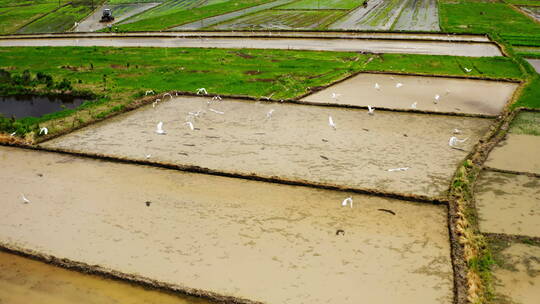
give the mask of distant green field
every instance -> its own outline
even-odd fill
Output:
[[[504,0],[504,2],[511,4],[517,5],[532,6],[540,6],[540,1],[538,0]]]
[[[15,6],[35,5],[38,4],[55,4],[58,6],[60,2],[60,5],[70,2],[69,0],[59,0],[61,1],[55,0],[0,0],[0,7]]]
[[[67,5],[52,13],[51,13],[24,27],[17,32],[22,33],[43,33],[62,32],[67,31],[73,27],[75,22],[78,22],[92,12],[91,6],[87,5]]]
[[[489,2],[469,0],[439,0],[439,10],[441,23],[440,25],[443,31],[465,33],[490,33],[494,32],[504,34],[515,34],[540,35],[540,24],[536,23],[528,17],[518,12],[505,3],[499,2]]]
[[[110,0],[106,3],[111,4],[122,4],[141,3],[147,3],[154,2],[152,3],[164,2],[168,0]]]
[[[202,19],[253,6],[273,1],[274,0],[231,0],[224,2],[216,3],[209,5],[188,10],[180,7],[168,10],[166,13],[151,17],[131,23],[117,25],[120,31],[156,31],[163,30],[183,24],[188,23]],[[154,9],[160,9],[157,7],[143,14],[151,14]],[[146,16],[142,14],[136,18],[139,19]]]
[[[7,7],[0,8],[0,34],[8,34],[13,33],[26,24],[52,11],[58,7],[58,3],[39,4],[30,6]]]
[[[282,9],[343,9],[347,10],[358,7],[364,1],[354,0],[300,0],[277,8]]]
[[[540,136],[540,112],[521,112],[512,122],[510,128],[510,132],[518,134],[523,134]]]
[[[278,29],[323,29],[347,13],[347,11],[333,10],[266,10],[260,12],[231,20],[231,21],[222,23],[210,28],[219,29]]]

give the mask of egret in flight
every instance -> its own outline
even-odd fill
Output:
[[[374,115],[375,108],[370,106],[369,104],[368,107],[368,114],[370,115]]]

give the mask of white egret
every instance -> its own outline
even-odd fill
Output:
[[[415,103],[411,104],[411,108],[414,109],[418,108],[417,107],[417,102],[413,102]]]
[[[336,100],[342,95],[334,92],[331,97],[332,97],[332,99]]]
[[[149,90],[145,92],[145,96],[149,95],[150,94],[154,95],[156,93],[152,90]]]
[[[164,99],[167,95],[168,97],[169,95],[170,99],[173,99],[173,96],[169,93],[165,93],[163,96]]]
[[[27,199],[24,194],[21,193],[21,196],[23,203],[27,204],[30,203],[30,200]]]
[[[453,130],[453,134],[461,134],[461,130],[460,130],[456,128]]]
[[[393,168],[386,170],[389,172],[404,171],[406,171],[410,168],[408,167],[403,167],[399,168]]]
[[[380,85],[377,83],[375,83],[374,88],[378,90],[380,90]]]
[[[396,88],[399,88],[403,86],[403,84],[401,83],[397,83],[396,86]]]
[[[149,159],[151,156],[151,154],[148,154],[144,156],[146,157],[144,158]]]
[[[224,113],[225,112],[218,111],[210,108],[209,110],[212,112],[214,112],[214,113],[223,115]]]
[[[160,135],[165,135],[166,133],[163,129],[163,122],[159,122],[156,127],[156,133]]]
[[[49,134],[48,133],[48,129],[45,127],[41,127],[39,132],[40,136],[42,133],[45,135]]]
[[[434,98],[435,99],[434,102],[436,105],[438,101],[439,101],[440,97],[440,95],[436,94]]]
[[[188,125],[188,127],[192,130],[194,130],[194,126],[192,122],[189,121],[184,124]]]
[[[267,120],[268,119],[271,119],[274,111],[276,110],[272,109],[268,111],[266,115]]]
[[[349,197],[345,199],[342,202],[342,206],[348,206],[346,205],[350,204],[350,208],[353,208],[353,201],[352,197]]]
[[[16,131],[12,133],[9,135],[12,137],[16,135],[17,131]]]
[[[337,127],[336,126],[336,125],[333,120],[331,116],[328,117],[329,125],[329,126],[333,128],[335,131]]]
[[[369,104],[368,107],[368,114],[370,115],[374,115],[375,108],[370,106]]]
[[[197,91],[197,93],[195,94],[200,95],[208,95],[207,90],[204,88],[198,88]]]
[[[449,143],[448,143],[450,147],[454,147],[459,143],[463,143],[469,139],[467,138],[466,138],[462,140],[461,140],[454,136],[453,136],[449,139]]]
[[[223,99],[218,95],[215,96],[211,98],[213,99],[211,100],[216,101],[220,101]]]
[[[465,68],[467,67],[464,68],[467,73],[470,73],[472,70],[473,69]]]

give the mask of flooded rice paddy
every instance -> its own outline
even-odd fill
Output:
[[[485,163],[486,166],[497,169],[533,173],[540,174],[540,136],[528,135],[509,133],[504,140],[499,143],[491,152]]]
[[[0,181],[5,187],[0,188],[0,218],[0,242],[16,247],[160,281],[194,292],[224,295],[269,303],[358,303],[367,299],[372,303],[451,303],[454,296],[446,206],[406,202],[378,197],[300,187],[288,186],[86,159],[51,153],[0,147]],[[354,206],[343,207],[341,203],[346,196],[353,196]],[[24,205],[21,199],[22,192],[31,202]]]
[[[234,37],[200,37],[188,36],[180,38],[172,37],[138,37],[134,36],[116,37],[112,35],[102,37],[80,36],[69,37],[55,36],[55,38],[46,38],[46,34],[42,39],[34,39],[38,36],[30,36],[26,38],[17,37],[5,38],[0,39],[0,47],[16,46],[23,47],[52,46],[79,46],[83,47],[92,46],[127,47],[179,47],[222,48],[274,49],[310,50],[329,51],[354,51],[384,53],[397,53],[443,55],[475,57],[494,56],[502,56],[501,50],[493,43],[477,42],[427,41],[405,40],[407,41],[391,40],[354,39],[328,38],[324,39],[310,38],[256,38],[248,37],[241,39]]]
[[[523,175],[484,171],[481,175],[476,188],[476,205],[478,210],[480,230],[485,233],[500,233],[514,235],[525,235],[529,236],[540,237],[540,178]]]
[[[504,265],[496,267],[494,272],[495,282],[495,290],[497,303],[517,303],[522,304],[537,303],[540,296],[540,247],[536,246],[517,243],[514,243],[502,251],[500,259]]]
[[[98,32],[94,33],[39,34],[17,35],[10,35],[9,38],[59,38],[68,36],[74,38],[97,37],[154,37],[154,36],[175,38],[192,37],[265,37],[269,36],[276,37],[322,38],[346,38],[369,39],[404,40],[444,41],[453,42],[491,42],[489,38],[485,35],[463,34],[416,33],[378,32],[343,32],[293,31],[274,31],[270,32],[258,31],[253,32],[251,31],[185,31],[168,31],[159,33],[153,32],[135,32],[113,33]],[[0,36],[0,38],[7,38],[7,36]]]
[[[86,100],[79,98],[63,97],[37,96],[24,95],[18,96],[0,97],[0,115],[7,117],[23,118],[28,117],[38,117],[66,109],[73,109],[81,105]]]
[[[365,7],[361,6],[333,24],[328,28],[335,29],[362,30],[383,30],[436,31],[440,30],[439,25],[437,3],[435,0],[400,0],[394,1],[370,0]]]
[[[308,96],[301,100],[317,103],[331,103],[344,105],[380,107],[394,109],[413,109],[413,103],[416,109],[426,111],[492,115],[498,115],[511,98],[514,91],[518,87],[518,83],[436,77],[407,76],[363,73]],[[334,93],[340,95],[336,98],[332,98]],[[435,99],[435,95],[439,95],[439,100]],[[379,88],[374,87],[377,83]]]
[[[196,97],[178,97],[172,100],[160,103],[154,108],[150,105],[43,143],[43,147],[93,154],[171,164],[194,166],[227,173],[305,182],[359,189],[370,189],[378,191],[435,197],[444,195],[456,167],[492,123],[489,119],[376,111],[376,115],[368,115],[366,110],[233,100],[210,103],[210,98]],[[456,127],[462,131],[460,137],[469,139],[460,146],[461,150],[449,148],[448,142]],[[160,120],[167,135],[156,134],[156,126]],[[329,115],[336,125],[336,130],[329,126]],[[406,171],[392,171],[392,169],[407,167]],[[193,123],[193,131],[187,122]]]
[[[0,303],[11,304],[43,303],[58,304],[115,304],[119,303],[126,304],[208,304],[212,302],[193,297],[174,295],[144,288],[127,283],[69,270],[1,251],[0,252]]]

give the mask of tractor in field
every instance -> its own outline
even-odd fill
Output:
[[[101,16],[100,22],[110,22],[114,21],[114,17],[113,17],[111,9],[106,8],[106,9],[103,10],[102,18]]]

